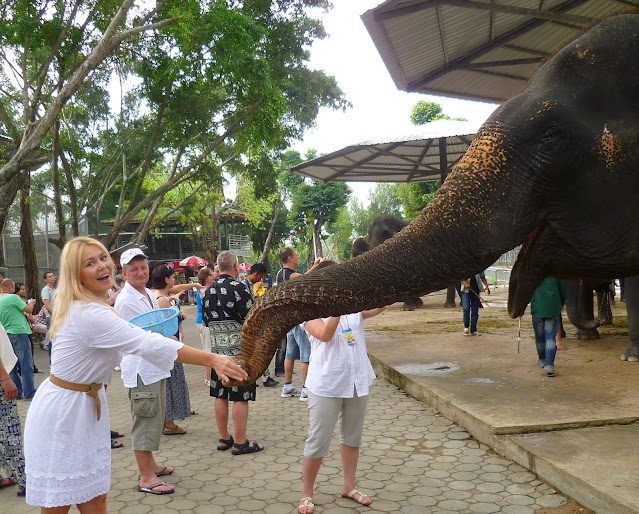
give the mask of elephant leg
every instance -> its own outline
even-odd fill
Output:
[[[455,290],[456,292],[455,286],[449,286],[447,289],[446,300],[444,306],[444,307],[448,308],[452,308],[456,307],[455,298]]]
[[[598,315],[602,325],[613,325],[613,316],[611,308],[611,303],[610,284],[606,283],[596,288],[598,308]]]
[[[630,341],[629,345],[624,351],[620,357],[623,361],[635,362],[639,361],[639,274],[631,277],[626,277],[624,283],[626,307],[627,307],[628,327]]]
[[[594,314],[593,289],[591,285],[588,281],[584,280],[579,289],[577,305],[580,319],[588,321],[594,321]],[[596,328],[588,329],[583,329],[577,328],[576,339],[581,340],[591,340],[600,338],[599,332]]]
[[[413,311],[423,306],[423,302],[420,297],[415,297],[417,298],[413,298],[407,299],[405,300],[403,305],[402,308],[403,311]]]

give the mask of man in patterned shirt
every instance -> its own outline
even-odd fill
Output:
[[[252,305],[252,297],[243,283],[237,280],[239,273],[239,264],[236,256],[230,250],[218,254],[217,262],[219,269],[219,276],[205,293],[202,302],[202,321],[209,327],[212,352],[233,356],[238,355],[243,323]],[[212,370],[210,393],[215,399],[215,412],[217,425],[220,436],[217,450],[224,451],[232,447],[232,454],[237,455],[262,451],[264,447],[258,443],[249,441],[246,436],[249,406],[248,402],[256,400],[256,385],[227,387],[223,386],[217,374]],[[235,430],[234,436],[230,435],[228,428],[229,409],[228,400],[234,401],[232,412]]]

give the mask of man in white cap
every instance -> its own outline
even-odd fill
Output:
[[[157,477],[172,474],[173,468],[166,466],[160,466],[156,463],[152,451],[158,451],[164,422],[166,403],[166,379],[171,375],[134,354],[125,354],[121,362],[121,374],[125,387],[129,388],[129,396],[133,423],[131,435],[132,444],[140,472],[139,486],[143,489],[154,494],[169,494],[174,492],[174,487],[165,483]],[[148,258],[140,248],[132,248],[122,253],[120,260],[126,279],[126,283],[115,301],[114,308],[119,311],[123,318],[128,320],[136,316],[159,308],[155,297],[146,286],[149,276]]]

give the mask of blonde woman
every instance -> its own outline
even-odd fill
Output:
[[[25,455],[27,479],[26,494],[28,504],[41,506],[41,513],[66,513],[74,503],[82,513],[106,513],[106,499],[110,484],[111,455],[108,405],[101,382],[112,368],[120,362],[123,353],[139,355],[161,369],[169,371],[175,361],[186,363],[212,366],[221,375],[245,381],[246,373],[229,358],[192,349],[179,342],[133,326],[119,316],[106,302],[106,295],[112,285],[115,266],[106,248],[96,240],[79,236],[68,242],[62,251],[60,281],[50,331],[51,338],[54,342],[50,376],[40,387],[30,407],[25,424]]]

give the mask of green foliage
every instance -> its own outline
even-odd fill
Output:
[[[443,112],[441,105],[435,102],[431,102],[424,100],[419,100],[414,106],[411,112],[410,117],[411,122],[415,125],[423,125],[432,121],[443,119],[451,119],[464,121],[467,119],[462,117],[456,118],[452,118]]]
[[[334,260],[346,260],[349,258],[352,245],[353,235],[353,226],[351,217],[348,206],[340,208],[335,222],[327,226],[327,230],[331,235],[327,241],[332,253],[331,258]]]
[[[293,192],[291,200],[291,215],[296,222],[297,228],[301,232],[313,222],[317,223],[321,226],[333,223],[337,220],[341,207],[346,205],[351,193],[350,188],[344,183],[338,183],[334,182],[324,183],[313,181],[299,183]],[[310,240],[312,234],[306,234]]]
[[[168,208],[189,198],[176,199],[170,193],[190,181],[192,185],[220,182],[222,169],[232,169],[245,184],[252,183],[256,199],[269,201],[280,188],[270,155],[288,146],[288,142],[313,126],[320,106],[344,110],[349,105],[333,77],[307,67],[312,42],[327,36],[321,23],[311,17],[312,8],[329,9],[331,4],[324,0],[263,0],[252,2],[213,0],[170,0],[156,4],[136,3],[119,29],[124,43],[107,48],[86,82],[72,95],[62,113],[61,146],[79,191],[79,210],[92,209],[96,218],[113,217],[118,231],[133,218],[143,216],[157,198],[165,198]],[[122,4],[121,0],[90,0],[83,2],[40,0],[18,0],[1,4],[0,13],[0,99],[7,115],[2,117],[4,132],[21,141],[27,123],[33,123],[54,103],[57,93],[104,35],[105,30]],[[122,111],[116,116],[110,111],[109,80],[114,77],[127,86],[121,101]],[[41,150],[50,154],[50,139],[42,140]],[[140,31],[130,30],[146,23],[150,26]],[[19,91],[28,91],[27,99]]]
[[[405,184],[399,184],[397,192],[398,196],[401,200],[404,213],[407,220],[411,220],[418,216],[423,209],[433,198],[436,192],[441,186],[441,181],[436,181],[432,182],[424,182]]]

